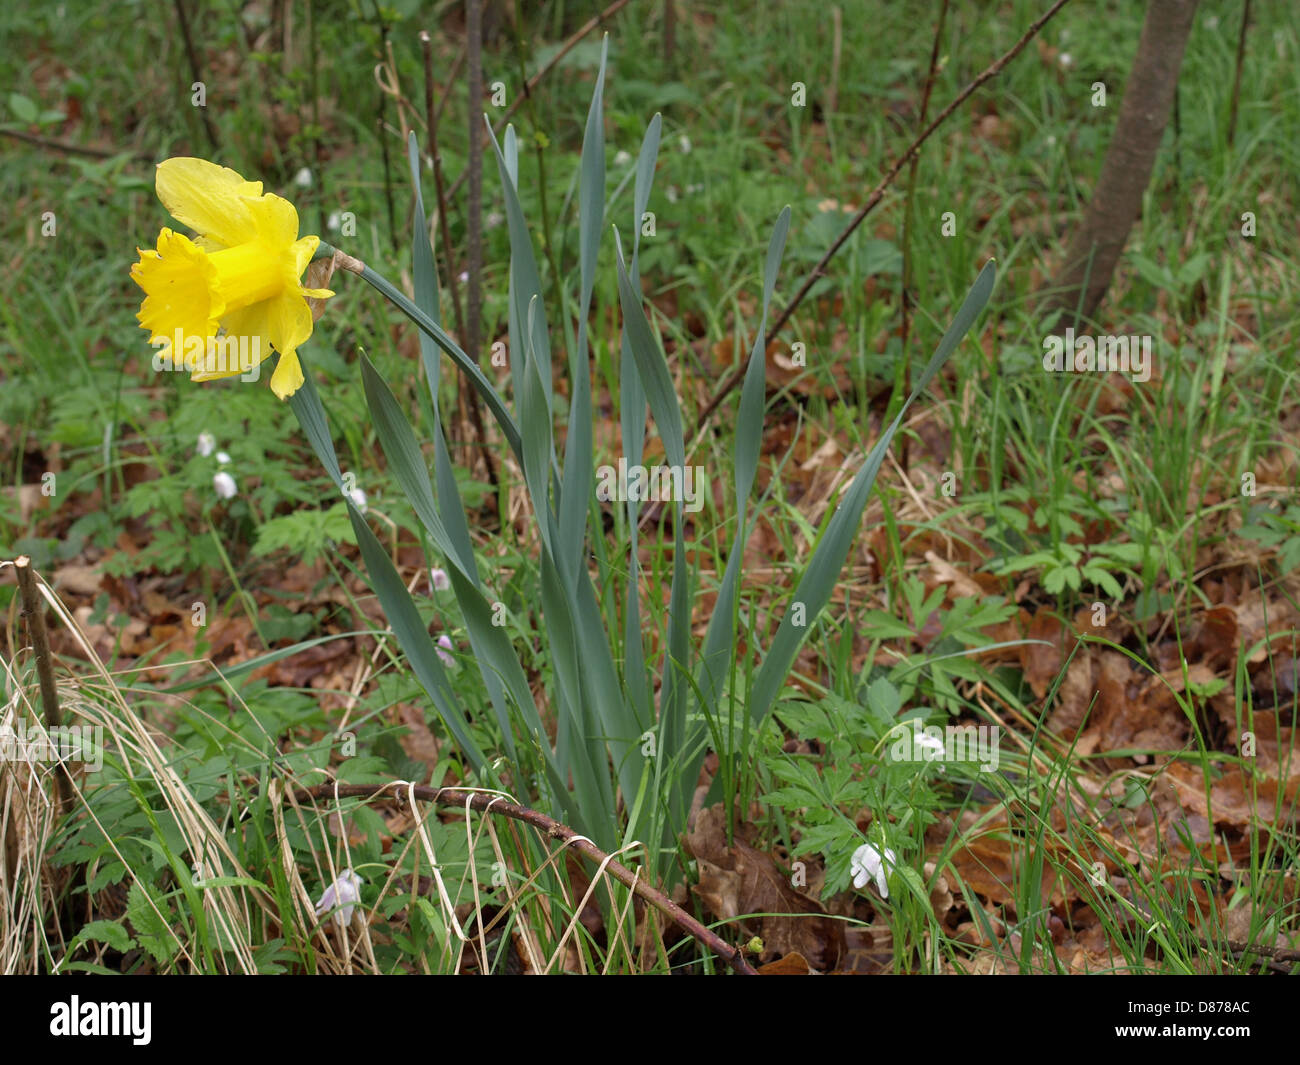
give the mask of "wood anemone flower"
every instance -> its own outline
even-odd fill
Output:
[[[246,181],[236,172],[199,158],[180,157],[166,160],[157,165],[156,192],[170,215],[199,234],[194,240],[163,227],[154,250],[137,249],[141,258],[131,269],[131,277],[146,293],[137,317],[167,365],[190,370],[193,380],[201,381],[247,373],[276,350],[280,359],[269,384],[280,400],[292,395],[305,380],[296,351],[312,335],[313,315],[306,299],[333,296],[330,290],[304,288],[300,280],[319,243],[319,236],[298,236],[299,217],[293,205],[281,197],[262,193],[262,183]]]

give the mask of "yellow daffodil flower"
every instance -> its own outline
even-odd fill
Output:
[[[235,171],[198,158],[171,158],[157,165],[156,192],[171,215],[199,235],[195,240],[163,227],[154,250],[138,249],[140,257],[130,274],[146,294],[137,318],[153,344],[166,365],[185,366],[196,382],[247,373],[275,350],[280,358],[269,384],[281,400],[293,394],[305,380],[296,351],[312,334],[313,316],[306,299],[332,297],[330,290],[304,288],[300,280],[320,241],[316,235],[298,237],[299,218],[293,204],[273,194],[263,194],[261,182],[247,182]]]

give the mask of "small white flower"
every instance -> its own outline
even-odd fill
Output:
[[[670,185],[666,190],[666,198],[668,202],[673,204],[677,203],[679,196],[679,192],[676,186]]]
[[[504,216],[500,211],[489,211],[485,218],[485,228],[490,230],[499,227],[505,220]]]
[[[341,220],[341,215],[339,211],[334,211],[329,214],[327,221],[327,227],[331,230],[336,230],[339,228]]]
[[[1064,52],[1058,56],[1058,64],[1064,69],[1070,68],[1073,64],[1073,59],[1070,53]]]
[[[1209,31],[1217,30],[1219,24],[1219,20],[1217,16],[1211,15],[1206,18],[1205,23],[1205,28]]]
[[[625,150],[620,150],[614,158],[614,167],[623,167],[629,164],[632,160],[631,154]]]
[[[309,188],[313,182],[313,175],[311,170],[307,167],[303,167],[295,174],[294,183],[301,188]]]
[[[215,474],[213,478],[214,490],[220,499],[225,500],[233,498],[237,493],[237,487],[234,479],[228,472],[222,471]]]
[[[467,284],[469,279],[468,271],[461,271],[457,279],[463,284]]]
[[[439,568],[430,568],[430,575],[432,587],[436,591],[444,591],[450,589],[450,580],[448,574],[443,570]]]
[[[1056,138],[1054,134],[1049,134],[1046,139],[1046,143],[1048,147],[1053,147],[1056,143]]]
[[[215,438],[212,434],[205,431],[200,433],[197,442],[197,451],[200,456],[205,457],[211,455],[215,448],[216,444]]]
[[[437,643],[438,647],[437,652],[439,657],[446,666],[453,666],[455,663],[455,658],[449,653],[453,648],[453,644],[450,638],[446,634],[439,636]]]
[[[944,742],[936,737],[928,734],[919,725],[914,728],[913,742],[914,746],[926,748],[941,751],[945,750]]]
[[[354,488],[349,493],[350,498],[360,513],[364,515],[367,511],[367,497],[365,492],[360,488]]]
[[[232,460],[228,453],[224,451],[218,451],[215,456],[217,461],[220,465],[228,465]]]
[[[692,150],[692,143],[688,136],[683,134],[678,137],[678,144],[680,151],[684,154],[689,154]]]
[[[355,905],[360,902],[360,889],[363,881],[348,867],[343,870],[335,881],[327,887],[315,907],[315,914],[318,918],[335,909],[334,920],[341,925],[346,925],[351,923]]]
[[[896,864],[896,855],[892,850],[885,848],[883,860],[881,854],[872,844],[863,844],[853,853],[850,870],[855,889],[861,890],[873,878],[882,898],[888,898],[887,866],[891,868]]]

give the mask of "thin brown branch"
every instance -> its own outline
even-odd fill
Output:
[[[903,386],[897,390],[883,420],[885,424],[889,424],[911,390],[911,366],[907,355],[912,323],[913,279],[912,237],[914,221],[914,203],[919,157],[919,152],[912,157],[907,180],[902,247],[903,256],[900,305],[901,313],[900,364]],[[924,128],[934,86],[938,72],[942,37],[950,0],[941,0],[939,14],[934,34],[928,71],[922,94],[917,126]],[[910,434],[904,433],[900,439],[899,467],[906,473],[909,467]]]
[[[294,796],[297,801],[326,800],[345,797],[374,798],[387,793],[401,802],[414,793],[415,798],[441,805],[463,809],[467,806],[481,812],[497,814],[534,826],[599,866],[603,864],[613,877],[633,891],[635,895],[661,912],[708,949],[718,955],[740,974],[757,975],[741,949],[731,946],[662,893],[606,854],[585,837],[559,822],[533,809],[503,800],[497,795],[463,789],[416,786],[401,780],[381,785],[327,784],[295,791]]]
[[[912,158],[932,135],[975,91],[1002,71],[1064,6],[1070,0],[1056,0],[1052,7],[1031,25],[1015,45],[972,80],[917,137],[895,161],[879,184],[873,189],[861,207],[806,278],[795,295],[766,334],[765,344],[769,344],[781,331],[816,282],[825,275],[825,267],[867,216],[881,201],[885,192]],[[697,418],[696,433],[701,432],[720,403],[742,380],[747,367],[742,363],[728,377]]]
[[[674,0],[664,0],[663,11],[663,53],[665,66],[671,74],[675,66],[676,46],[676,16]]]
[[[823,119],[829,130],[833,115],[838,115],[838,98],[841,60],[842,54],[842,10],[837,4],[831,8],[832,20],[832,53],[829,82],[823,109]]]
[[[36,579],[29,556],[24,555],[17,558],[14,564],[23,605],[23,612],[28,621],[28,628],[32,641],[43,708],[44,723],[48,731],[62,726],[62,715],[58,699],[45,616],[45,603],[36,586]],[[59,810],[65,809],[71,794],[71,783],[66,766],[60,760],[55,777]]]
[[[517,95],[493,125],[493,131],[499,134],[511,117],[552,69],[587,35],[624,7],[631,0],[615,0],[609,6],[586,22],[568,38],[557,53],[526,82],[521,93]],[[448,198],[453,199],[467,179],[469,171],[468,166],[450,187]],[[486,144],[486,130],[480,130],[481,141]]]
[[[107,159],[123,154],[121,150],[107,149],[78,145],[67,141],[43,137],[19,130],[11,129],[0,129],[0,134],[35,146],[69,154],[85,156],[90,158]],[[131,158],[148,163],[152,163],[156,160],[152,154],[138,151],[130,151]]]
[[[187,13],[182,0],[173,0],[193,80],[199,83],[203,82],[200,66]],[[207,112],[205,95],[204,106],[199,108],[201,120],[212,149],[216,152],[219,148],[216,131]]]
[[[376,117],[376,132],[380,143],[384,177],[384,187],[390,242],[394,253],[398,249],[396,220],[392,192],[391,164],[387,139],[385,135],[387,91],[381,82]],[[395,70],[384,12],[380,7],[378,0],[372,0],[381,36],[380,53],[380,67],[387,58],[389,68]],[[397,105],[399,123],[401,119],[401,101],[400,92],[396,92],[399,101]]]
[[[451,88],[455,83],[467,58],[467,49],[462,47],[454,60],[443,89],[442,96],[436,107],[436,117],[440,122],[451,95]]]
[[[445,193],[438,137],[438,113],[434,103],[434,85],[431,37],[427,31],[421,31],[419,35],[422,49],[424,66],[426,126],[428,150],[434,175],[440,231],[443,235],[442,245],[446,256],[448,279],[447,283],[451,296],[458,334],[463,337],[466,332],[456,267],[455,248],[449,237],[447,202]]]
[[[427,31],[421,31],[420,35],[424,64],[426,127],[429,154],[434,174],[441,243],[446,256],[448,287],[451,295],[458,336],[466,339],[465,321],[460,294],[458,273],[454,245],[450,237],[449,221],[438,137],[438,110],[434,103],[434,83],[431,37]],[[488,447],[488,442],[477,393],[471,388],[462,386],[458,377],[458,401],[468,412],[491,483],[495,491],[498,484],[497,472]],[[418,235],[416,239],[427,239],[428,233]]]
[[[482,0],[467,0],[468,106],[468,158],[466,170],[468,177],[467,234],[467,314],[464,338],[466,352],[477,364],[482,330],[481,306],[482,236],[482,171],[483,141]]]
[[[1236,52],[1234,76],[1227,136],[1227,144],[1230,149],[1234,143],[1238,112],[1240,93],[1241,76],[1246,45],[1247,32],[1250,20],[1251,0],[1244,0],[1242,18]]]

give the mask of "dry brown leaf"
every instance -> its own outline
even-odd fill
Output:
[[[819,975],[802,955],[797,952],[792,952],[777,960],[761,966],[757,969],[759,975]]]
[[[844,950],[842,922],[829,918],[822,904],[796,890],[769,855],[749,845],[742,837],[745,826],[738,828],[733,846],[726,845],[726,815],[721,803],[700,811],[693,830],[685,836],[686,848],[698,861],[699,883],[692,889],[717,919],[733,920],[745,914],[775,915],[744,919],[739,923],[746,935],[758,934],[765,944],[761,960],[768,961],[793,953],[801,954],[815,968],[825,972],[835,967]]]

